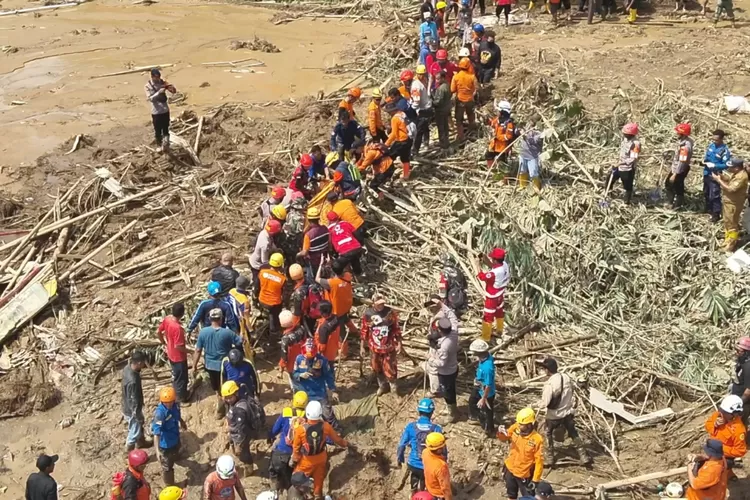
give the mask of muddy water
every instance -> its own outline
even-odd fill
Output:
[[[0,46],[16,47],[18,51],[0,55],[0,165],[27,164],[75,134],[82,133],[102,135],[112,127],[147,123],[150,118],[143,87],[148,77],[145,73],[101,78],[96,76],[126,69],[131,65],[175,64],[162,72],[165,78],[189,96],[185,106],[197,109],[218,105],[225,101],[267,101],[333,90],[352,76],[326,76],[322,70],[345,61],[346,49],[358,42],[375,43],[381,38],[381,28],[362,23],[308,18],[276,26],[269,20],[276,12],[248,6],[198,3],[193,1],[160,1],[149,6],[132,5],[130,1],[97,0],[78,7],[45,12],[39,18],[29,14],[0,18]],[[256,35],[278,46],[281,53],[264,53],[242,49],[234,51],[229,48],[231,40],[251,40]],[[201,63],[256,58],[266,64],[260,67],[208,67]],[[5,10],[39,5],[18,0],[2,3]],[[12,105],[12,101],[24,101],[24,105]]]

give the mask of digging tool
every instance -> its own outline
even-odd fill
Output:
[[[397,487],[397,491],[401,491],[404,487],[406,483],[406,481],[409,476],[410,471],[408,467],[404,465],[402,465],[403,472],[398,485]]]
[[[344,339],[340,342],[337,353],[337,360],[341,361],[341,357],[342,347],[346,344],[350,331],[348,327]],[[343,368],[343,363],[339,362],[339,368],[335,373],[335,378],[334,378],[336,382],[338,381],[338,377]]]
[[[610,205],[607,197],[610,191],[613,181],[614,177],[611,172],[608,180],[603,199],[599,201],[599,204],[600,208],[609,208]]]
[[[662,191],[660,185],[661,180],[663,179],[663,175],[664,167],[666,163],[666,159],[663,155],[660,166],[655,188],[649,193],[649,199],[655,203],[661,200],[662,196]]]

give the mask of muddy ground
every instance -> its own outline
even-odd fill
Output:
[[[66,186],[104,161],[138,147],[137,175],[159,178],[174,177],[180,170],[164,168],[158,157],[147,149],[152,139],[142,92],[144,74],[99,78],[94,76],[127,69],[127,65],[177,64],[163,73],[188,99],[172,107],[175,116],[189,109],[201,114],[225,101],[256,103],[225,108],[207,132],[201,159],[215,173],[228,166],[227,151],[237,151],[258,162],[257,154],[290,149],[305,150],[315,142],[325,142],[332,120],[332,103],[295,105],[286,100],[334,90],[354,75],[325,75],[321,69],[347,60],[347,49],[358,43],[376,44],[385,28],[348,20],[304,19],[276,26],[269,22],[274,13],[247,6],[163,1],[150,6],[104,1],[49,13],[0,18],[4,44],[16,48],[0,57],[3,152],[2,189],[26,203],[21,216],[34,216],[50,203],[44,192]],[[651,18],[671,26],[624,26],[621,20],[588,26],[579,22],[554,29],[543,15],[531,25],[499,29],[504,71],[493,92],[498,97],[519,81],[533,77],[538,67],[558,67],[573,78],[589,112],[607,114],[614,93],[658,93],[660,80],[666,89],[681,89],[711,100],[721,93],[746,94],[750,86],[746,62],[749,47],[743,1],[738,3],[741,28],[712,30],[706,20],[690,15],[675,18],[661,9]],[[19,371],[0,377],[0,414],[32,414],[0,421],[0,497],[21,499],[25,478],[33,469],[34,457],[43,451],[62,455],[55,476],[62,487],[61,498],[85,500],[105,497],[111,474],[123,467],[125,428],[119,413],[119,368],[106,370],[97,387],[91,383],[97,364],[72,376],[57,377],[56,391],[44,389],[39,367],[33,365],[28,376]],[[373,422],[350,421],[343,423],[367,458],[338,452],[334,457],[330,485],[340,498],[406,498],[394,492],[402,473],[395,468],[395,450],[400,431],[413,414],[424,380],[404,358],[402,396],[386,395],[378,401],[380,417]],[[138,286],[124,289],[80,290],[74,300],[89,305],[57,323],[50,317],[42,324],[74,336],[82,332],[107,335],[134,318],[139,319],[167,301],[203,285],[213,258],[203,257],[186,263],[189,284],[177,282],[163,290]],[[573,488],[680,465],[690,448],[675,448],[675,434],[664,435],[665,425],[622,433],[618,439],[619,473],[610,453],[597,443],[589,446],[595,461],[591,469],[567,464],[548,473],[547,478],[561,488]],[[228,206],[210,193],[197,203],[186,205],[156,238],[159,243],[210,224],[226,230],[218,251],[228,248],[243,256],[256,225],[252,213],[266,186],[255,176],[248,188]],[[501,443],[482,440],[476,428],[461,422],[447,428],[457,498],[502,498],[501,463],[507,450]],[[177,480],[187,481],[191,499],[196,499],[210,464],[221,452],[221,424],[213,417],[213,399],[204,386],[198,390],[198,402],[183,410],[190,430],[184,438],[186,460],[177,467]],[[263,382],[263,401],[271,423],[289,399],[289,388],[274,368],[277,359],[272,344],[262,344],[257,363]],[[376,390],[360,377],[357,360],[345,363],[339,381],[344,402],[366,396]],[[519,392],[502,391],[498,400],[497,422],[509,423],[508,411],[534,399],[537,394],[531,389]],[[254,56],[266,63],[262,73],[230,73],[227,68],[204,68],[202,62],[237,60]],[[251,39],[256,33],[278,46],[282,52],[274,54],[229,49],[231,39]],[[286,179],[290,158],[285,154],[263,156],[262,167],[270,181]],[[149,409],[154,407],[156,390],[170,380],[164,366],[143,374]],[[263,490],[268,455],[265,442],[256,442],[259,474],[245,481],[250,494]],[[66,156],[74,134],[88,134],[94,142]],[[750,497],[750,481],[744,479],[732,486],[732,498]],[[677,435],[696,431],[706,416],[699,415]],[[161,484],[156,463],[147,472],[157,490]],[[469,386],[465,382],[459,404],[465,417]],[[101,353],[113,349],[110,343],[88,339]],[[311,110],[313,115],[294,121],[278,120]],[[127,164],[109,164],[114,173],[125,175]],[[29,5],[15,0],[1,4],[6,9]],[[10,349],[22,348],[29,340],[23,335]],[[262,105],[279,99],[287,104]],[[252,168],[238,174],[250,178]],[[237,222],[238,213],[251,224]]]

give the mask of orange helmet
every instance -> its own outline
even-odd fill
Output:
[[[358,99],[362,96],[362,91],[360,87],[355,87],[348,90],[347,95]]]
[[[332,175],[334,183],[335,182],[339,182],[343,180],[344,176],[342,172],[340,171],[334,171],[333,176]]]
[[[176,401],[176,394],[174,388],[170,387],[165,387],[160,390],[159,394],[159,398],[160,402],[165,403],[170,403]]]
[[[628,135],[637,135],[639,130],[638,124],[632,122],[625,125],[624,125],[622,129],[622,133]]]
[[[678,134],[683,135],[690,135],[691,133],[691,124],[689,123],[679,123],[675,128],[675,130]]]
[[[471,64],[468,58],[463,58],[459,60],[458,64],[458,68],[462,70],[467,70],[469,69]]]
[[[400,81],[405,82],[413,80],[414,76],[414,74],[412,70],[406,69],[401,72],[399,77]]]

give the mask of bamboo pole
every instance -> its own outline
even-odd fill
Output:
[[[134,227],[138,221],[137,219],[132,221],[117,233],[111,237],[98,247],[93,250],[85,257],[73,266],[59,277],[60,281],[64,280],[71,276],[79,269],[85,265],[89,264],[89,260],[93,259],[98,253],[118,239],[124,234]]]

